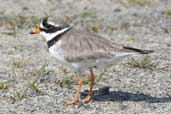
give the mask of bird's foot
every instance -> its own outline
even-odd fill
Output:
[[[72,100],[67,100],[65,103],[66,106],[76,104],[78,101],[79,103],[79,98],[75,98]]]
[[[87,103],[91,101],[92,97],[93,96],[88,95],[87,97],[82,100],[81,101],[85,103]]]

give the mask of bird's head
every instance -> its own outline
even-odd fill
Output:
[[[46,40],[47,41],[51,40],[51,39],[60,34],[64,32],[70,28],[71,28],[68,23],[61,19],[57,19],[56,21],[52,18],[47,17],[43,19],[39,26],[35,27],[33,31],[29,33],[32,34],[41,34]]]

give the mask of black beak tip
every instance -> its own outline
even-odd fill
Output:
[[[34,32],[29,32],[29,34],[34,34]]]

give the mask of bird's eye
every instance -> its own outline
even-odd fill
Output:
[[[45,27],[47,28],[50,28],[50,25],[48,24],[47,23]]]
[[[45,27],[48,29],[54,27],[52,25],[48,24],[47,23]]]

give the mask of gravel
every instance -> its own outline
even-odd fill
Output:
[[[62,114],[66,113],[73,114],[141,114],[171,114],[171,109],[171,45],[171,0],[101,0],[44,0],[31,0],[27,1],[19,0],[0,0],[0,64],[0,114]],[[47,16],[60,17],[64,18],[73,26],[78,29],[85,29],[107,38],[117,43],[135,47],[155,50],[155,52],[147,56],[136,56],[131,59],[130,58],[116,65],[110,67],[102,71],[96,70],[96,83],[95,83],[93,100],[87,104],[80,102],[78,104],[66,107],[64,104],[68,98],[73,98],[76,92],[76,77],[74,72],[66,66],[61,65],[58,61],[49,54],[46,42],[38,35],[30,35],[29,33],[33,27],[39,23],[42,18]],[[85,97],[88,91],[89,84],[87,77],[84,78],[85,83],[82,91],[81,98]],[[138,66],[133,64],[127,64],[138,60]]]

